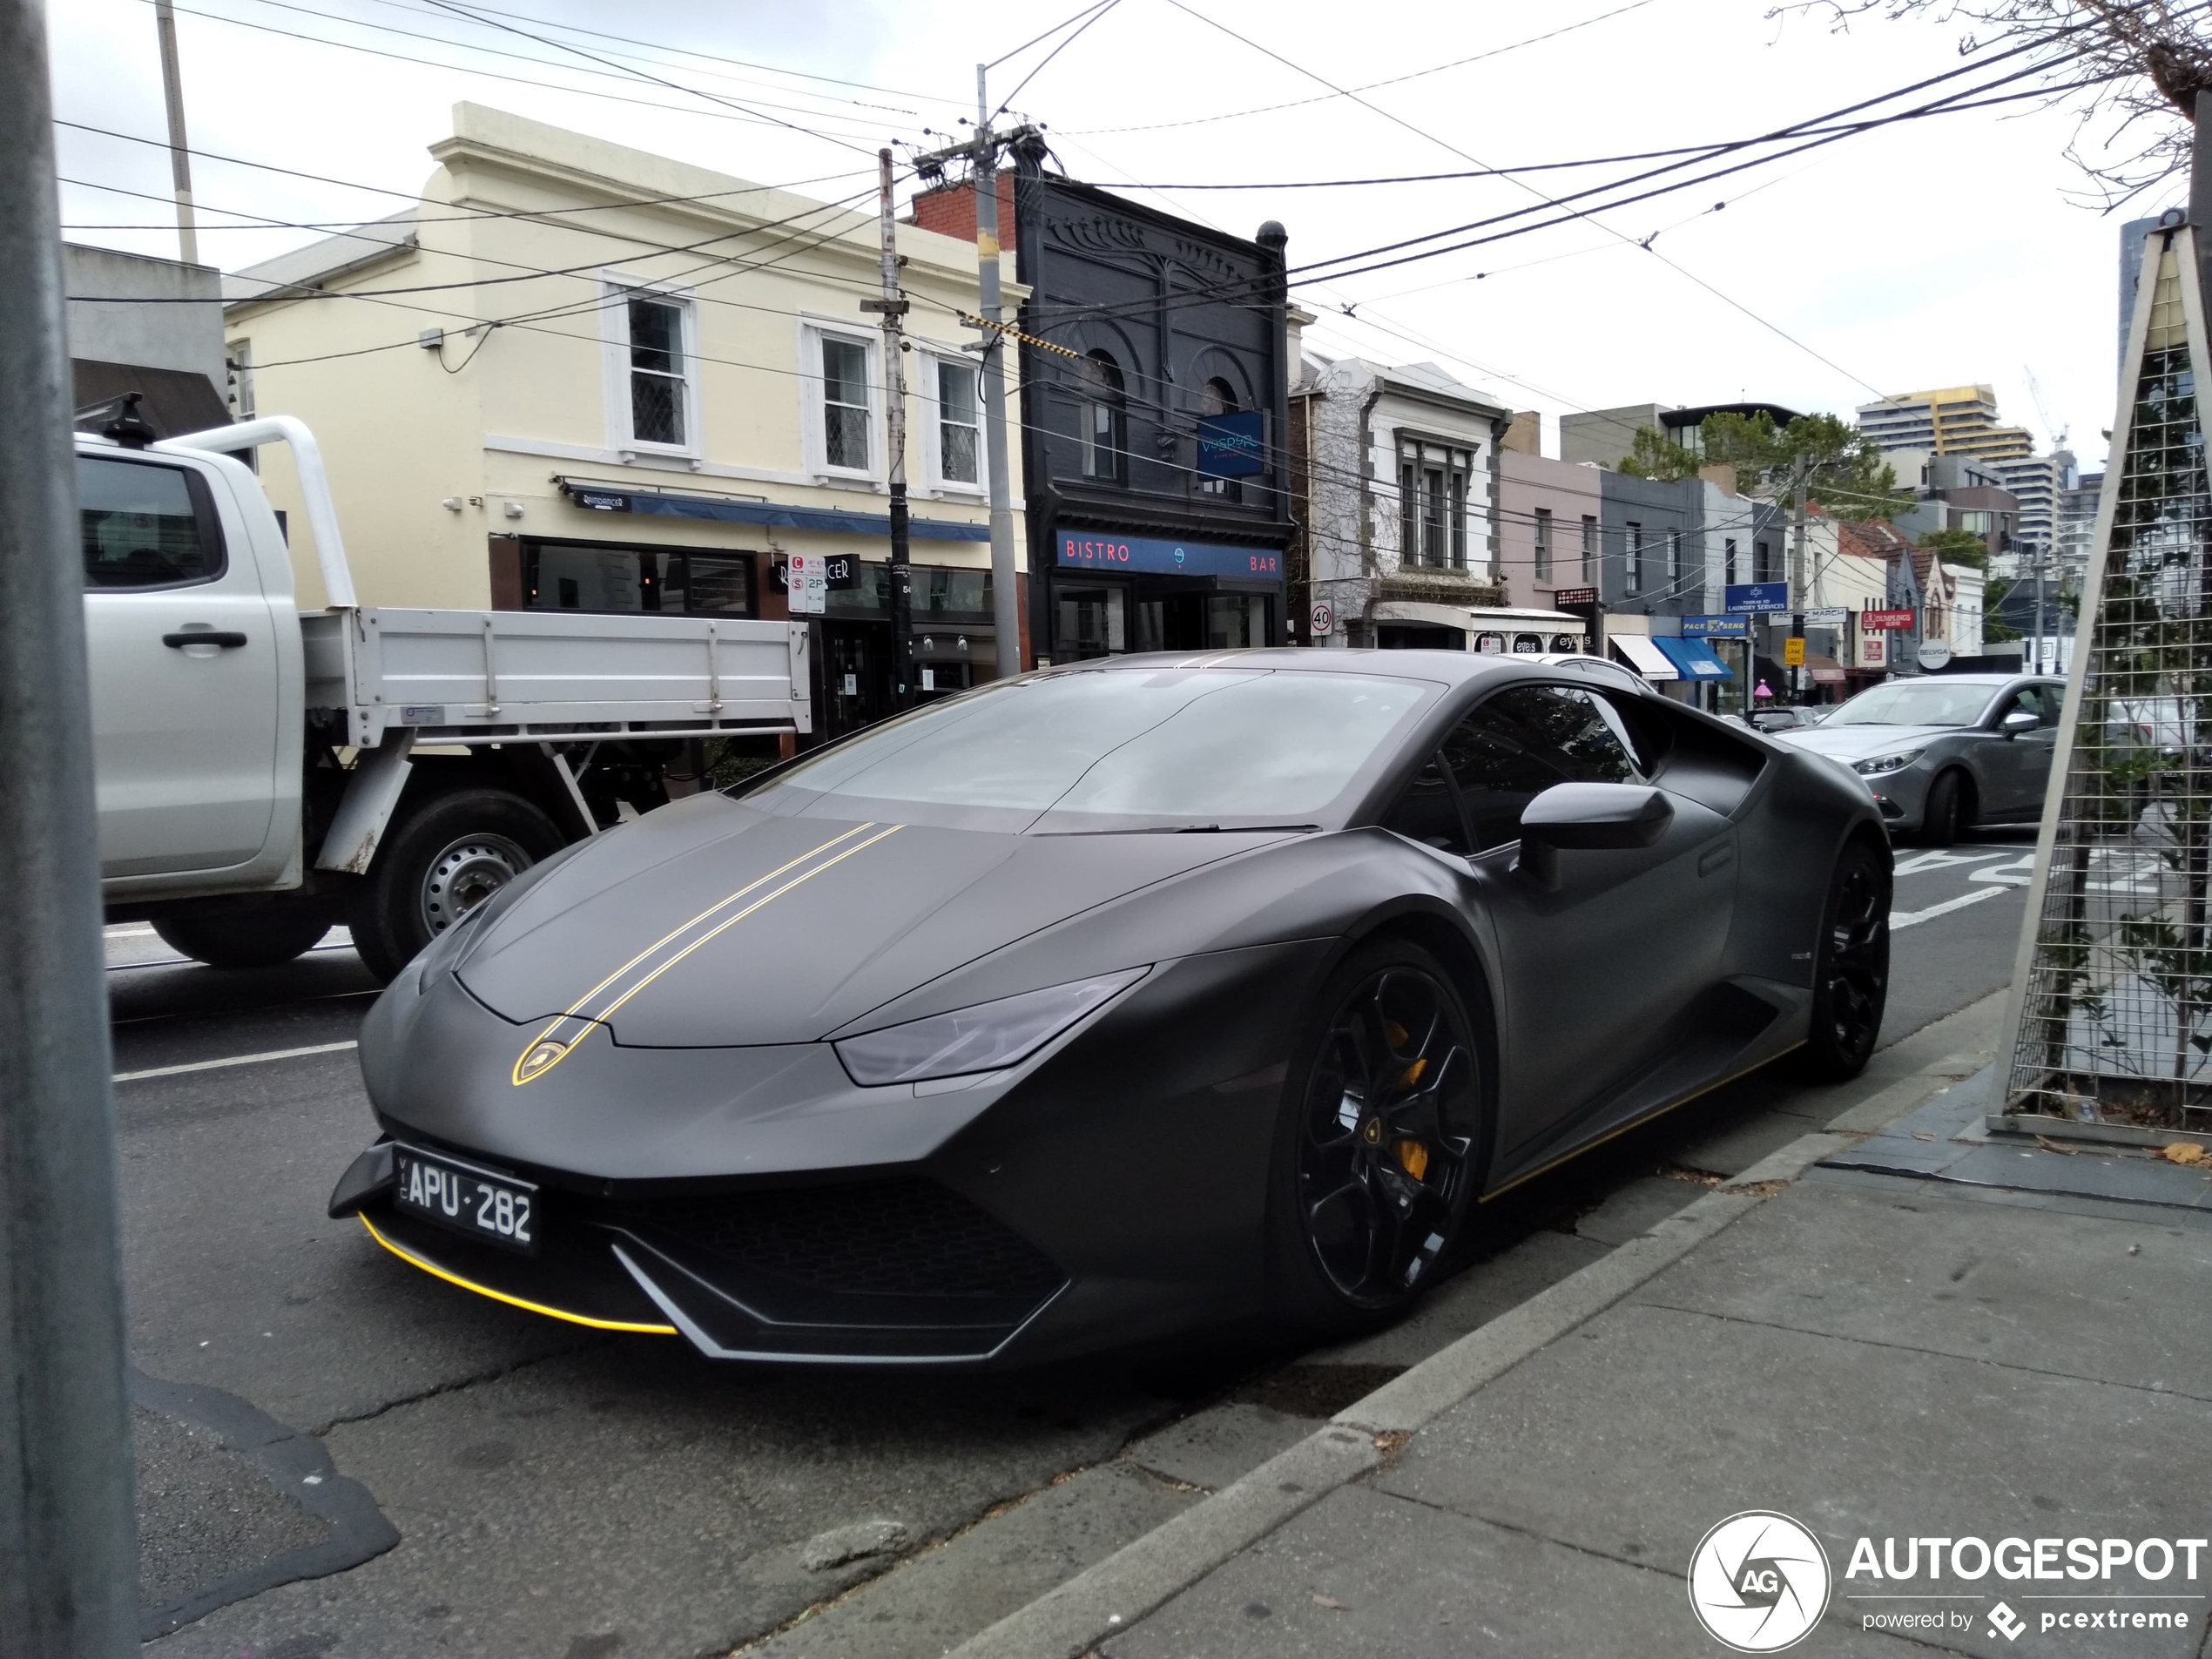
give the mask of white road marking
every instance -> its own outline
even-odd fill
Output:
[[[155,1078],[351,1050],[359,1047],[356,1039],[152,1069],[113,1075],[111,1082],[117,1084]]]
[[[1896,864],[1893,870],[1894,875],[1902,875],[1968,863],[1978,862],[2005,856],[2005,851],[1964,853],[1938,849],[1922,853]]]
[[[2028,886],[2032,878],[2034,857],[2031,854],[2007,863],[1971,872],[1967,878],[1971,881],[2022,887]]]
[[[1916,925],[1939,916],[2005,894],[2014,889],[2007,885],[1990,885],[1916,912],[1900,914],[1893,912],[1889,919],[1892,931]]]
[[[149,923],[110,924],[104,930],[105,936],[111,939],[116,938],[152,936],[155,930]]]

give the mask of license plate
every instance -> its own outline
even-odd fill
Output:
[[[400,1210],[504,1249],[531,1255],[538,1254],[537,1189],[530,1183],[401,1145],[395,1147],[395,1203]]]

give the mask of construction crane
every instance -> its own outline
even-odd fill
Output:
[[[2053,424],[2041,387],[2032,369],[2023,365],[2023,375],[2054,450],[2065,449],[2071,427]]]

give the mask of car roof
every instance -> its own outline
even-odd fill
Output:
[[[1271,647],[1202,651],[1157,652],[1089,658],[1054,665],[1052,671],[1066,669],[1157,671],[1163,668],[1251,667],[1258,669],[1387,675],[1457,685],[1496,674],[1544,666],[1533,658],[1442,650],[1366,648]]]

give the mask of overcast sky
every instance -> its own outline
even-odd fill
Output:
[[[2101,462],[2113,416],[2118,220],[2073,202],[2072,116],[2028,105],[1902,123],[1600,218],[1298,290],[1317,350],[1406,362],[1433,360],[1510,406],[1543,410],[1758,399],[1844,415],[1878,393],[1991,381],[2006,417],[2047,439],[2067,427],[2085,467]],[[1574,160],[1753,136],[1960,66],[1955,28],[1865,20],[1844,35],[1803,14],[1770,21],[1761,0],[1552,0],[1546,5],[1118,1],[1021,89],[1014,110],[1044,125],[1066,172],[1242,234],[1281,219],[1293,266],[1535,204],[1527,189],[1500,179],[1326,190],[1193,191],[1171,186],[1353,178]],[[233,269],[311,239],[299,228],[239,229],[219,208],[297,224],[381,217],[421,188],[455,100],[472,99],[758,180],[830,198],[867,187],[879,145],[951,132],[974,110],[974,64],[1015,53],[991,73],[994,103],[1013,92],[1055,44],[1015,51],[1077,3],[1036,11],[933,3],[496,0],[507,24],[588,51],[600,62],[413,0],[179,0],[179,31],[205,259]],[[152,0],[62,0],[50,7],[57,112],[63,120],[155,140],[165,132]],[[174,257],[163,150],[64,126],[58,144],[70,239]],[[1532,174],[1554,196],[1632,167]],[[327,176],[331,185],[237,164],[255,161]],[[2180,199],[2179,186],[2128,210],[2148,215]]]

